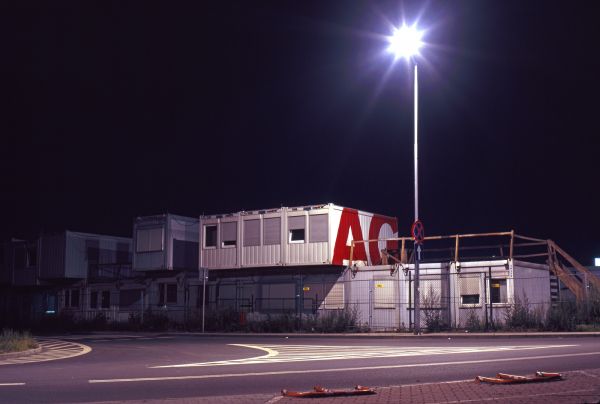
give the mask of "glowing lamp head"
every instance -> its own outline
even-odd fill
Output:
[[[408,59],[411,57],[419,54],[419,50],[423,44],[422,40],[423,33],[417,30],[415,26],[403,25],[399,28],[394,29],[393,35],[388,38],[389,43],[388,50],[389,52],[394,54],[396,58],[404,58]]]

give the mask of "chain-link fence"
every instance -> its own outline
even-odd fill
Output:
[[[197,280],[165,279],[150,283],[93,284],[46,291],[45,298],[36,298],[35,313],[27,317],[37,321],[61,316],[92,328],[112,325],[140,329],[163,329],[167,327],[178,327],[195,330],[214,331],[221,330],[282,331],[408,331],[414,329],[414,294],[415,282],[413,270],[391,270],[387,267],[379,270],[349,271],[334,275],[299,275],[227,278],[212,278],[204,285]],[[513,272],[504,267],[474,268],[456,268],[440,265],[423,268],[420,275],[420,293],[421,329],[431,332],[452,329],[479,331],[501,329],[575,329],[583,324],[600,323],[600,295],[591,284],[586,284],[586,300],[577,300],[564,285],[546,271],[523,268]]]

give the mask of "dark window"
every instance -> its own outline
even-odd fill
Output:
[[[169,304],[177,304],[177,284],[171,284],[159,283],[159,305],[164,306],[162,305]]]
[[[290,230],[290,237],[289,241],[292,242],[303,242],[305,238],[305,229],[294,229]]]
[[[168,284],[167,287],[167,303],[177,303],[177,285],[175,284]]]
[[[490,297],[491,303],[507,303],[506,279],[490,279]]]
[[[72,289],[70,292],[71,297],[70,302],[70,306],[68,307],[79,307],[80,293],[81,292],[77,289]]]
[[[31,245],[27,246],[27,264],[29,267],[36,266],[37,262],[37,246],[35,245]]]
[[[101,294],[101,308],[105,309],[110,308],[110,292],[108,291],[102,291]]]
[[[207,248],[216,248],[217,246],[217,226],[215,225],[207,225],[209,226],[205,226],[204,237],[204,247]]]
[[[45,313],[48,314],[56,314],[57,308],[57,296],[54,294],[48,294],[44,297],[46,297],[45,302]]]
[[[116,263],[120,264],[127,264],[131,263],[131,258],[130,245],[127,243],[117,243]]]
[[[221,229],[222,247],[235,247],[237,243],[237,222],[225,222],[221,224]]]
[[[288,241],[291,243],[300,243],[304,242],[305,238],[305,216],[292,216],[288,218],[288,222],[289,236]]]
[[[199,264],[198,256],[199,252],[199,246],[198,242],[173,239],[173,267],[180,269],[197,269]]]
[[[142,253],[145,252],[154,252],[163,250],[163,227],[156,227],[154,228],[138,229],[136,235],[136,252]]]
[[[464,305],[469,304],[479,304],[479,299],[480,295],[478,294],[473,294],[469,295],[461,295],[462,302],[460,302]]]
[[[90,294],[90,308],[95,309],[98,307],[98,292],[96,291],[92,291]]]

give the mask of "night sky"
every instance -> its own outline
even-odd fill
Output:
[[[514,230],[521,234],[553,239],[587,266],[600,254],[600,190],[597,138],[600,134],[600,27],[595,10],[585,8],[583,3],[540,1],[451,1],[429,2],[279,1],[153,2],[17,2],[0,6],[2,101],[0,167],[2,215],[0,238],[31,238],[42,232],[69,230],[130,236],[133,217],[168,212],[189,216],[328,202],[398,217],[402,235],[408,235],[413,216],[412,69],[385,52],[392,24],[419,19],[427,44],[420,59],[420,214],[429,235]]]

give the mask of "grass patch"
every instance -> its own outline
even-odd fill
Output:
[[[0,335],[0,353],[4,353],[24,351],[30,349],[37,348],[38,345],[29,332],[20,332],[9,329],[4,329]]]

